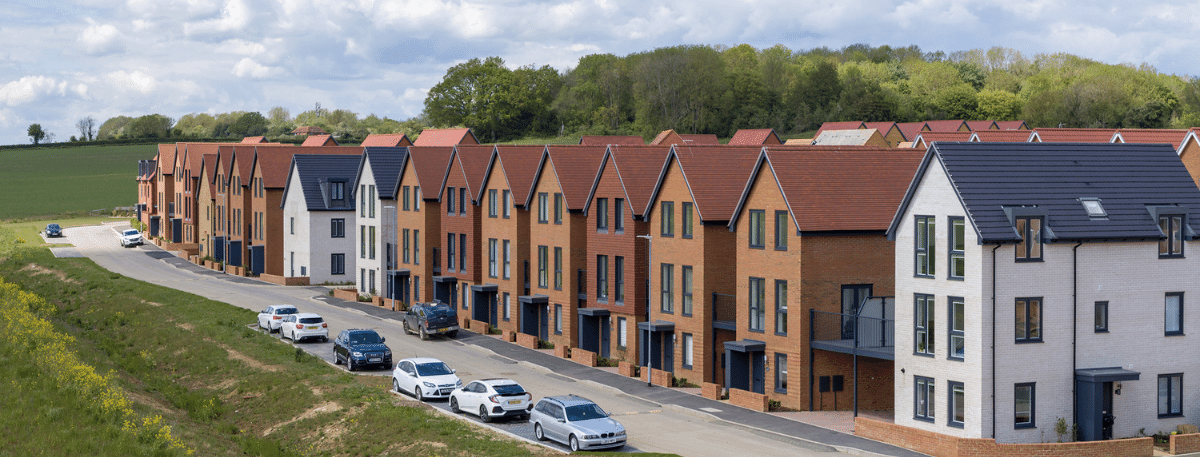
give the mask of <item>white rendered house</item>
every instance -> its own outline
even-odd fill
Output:
[[[355,180],[357,184],[353,192],[358,208],[354,233],[356,244],[356,286],[360,294],[394,298],[395,286],[393,271],[397,268],[395,188],[408,151],[402,147],[366,147],[361,157]]]
[[[284,274],[288,277],[309,277],[309,284],[341,284],[354,282],[356,252],[352,230],[355,225],[355,208],[352,192],[360,158],[355,155],[314,155],[296,154],[293,159],[282,201],[284,232]]]
[[[1170,144],[932,143],[888,232],[896,244],[895,424],[965,438],[993,438],[1000,443],[1035,443],[1073,440],[1056,432],[1058,421],[1078,428],[1078,439],[1089,441],[1171,430],[1200,416],[1200,398],[1193,393],[1200,374],[1200,360],[1193,354],[1200,341],[1200,312],[1188,311],[1188,301],[1200,297],[1200,285],[1190,273],[1200,267],[1200,253],[1191,252],[1196,234],[1191,224],[1200,219],[1200,192]]]

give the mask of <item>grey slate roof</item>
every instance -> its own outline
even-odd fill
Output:
[[[1001,143],[933,142],[888,232],[892,236],[920,179],[932,163],[933,156],[938,158],[983,243],[1020,241],[1009,214],[1026,211],[1045,216],[1046,241],[1073,241],[1165,238],[1150,210],[1157,206],[1177,206],[1191,218],[1185,238],[1196,237],[1190,226],[1200,220],[1200,191],[1172,147],[1161,144],[1062,143]],[[1099,198],[1107,215],[1102,218],[1088,217],[1080,198]]]
[[[297,191],[291,188],[292,178],[291,173],[298,173],[308,211],[341,211],[352,210],[356,209],[352,191],[356,186],[355,181],[360,163],[360,156],[354,155],[343,155],[297,154],[293,156],[292,169],[289,173],[288,184],[281,201],[286,201],[288,192]],[[347,207],[330,208],[326,189],[330,180],[346,180],[345,194]]]
[[[381,200],[391,200],[395,194],[395,189],[398,183],[402,169],[409,150],[405,147],[366,147],[362,156],[363,164],[369,159],[377,190],[377,194]],[[361,173],[361,163],[359,172]]]

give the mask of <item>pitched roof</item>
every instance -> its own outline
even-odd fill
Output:
[[[1052,142],[1073,142],[1096,143],[1109,143],[1116,132],[1116,129],[1061,128],[1039,128],[1034,130],[1029,141]]]
[[[714,134],[679,134],[679,135],[683,142],[682,144],[691,145],[715,145],[720,144],[719,138]]]
[[[926,130],[933,132],[952,132],[959,131],[967,124],[962,120],[931,120],[925,122]]]
[[[268,143],[264,136],[251,136],[249,137],[244,137],[241,142],[242,144],[263,143]]]
[[[359,146],[366,147],[374,146],[393,147],[409,146],[413,144],[404,133],[398,134],[369,134],[362,142]]]
[[[538,169],[538,165],[545,150],[545,146],[521,146],[497,145],[492,161],[489,165],[489,172],[496,170],[495,165],[499,164],[513,196],[513,201],[523,206],[529,199],[533,189],[533,183]]]
[[[609,147],[597,171],[595,179],[587,197],[589,206],[596,191],[606,162],[611,162],[616,173],[616,178],[622,187],[628,204],[638,218],[646,213],[656,186],[656,179],[661,173],[665,160],[672,147],[668,145],[622,146],[614,145]]]
[[[318,135],[327,134],[324,130],[319,127],[313,126],[299,126],[290,133],[296,135]]]
[[[854,129],[850,130],[827,130],[823,132],[813,140],[812,144],[824,146],[855,145],[865,145],[870,143],[873,139],[878,142],[885,143],[878,131],[874,129]]]
[[[892,129],[899,131],[898,125],[894,122],[864,122],[862,128],[867,129],[875,129],[879,131],[881,135],[886,136],[889,134]]]
[[[542,172],[547,169],[545,165],[547,161],[553,166],[553,171],[563,192],[564,199],[567,209],[574,210],[585,208],[590,197],[590,192],[599,170],[599,166],[608,147],[601,146],[555,145],[547,145],[535,182],[539,179]]]
[[[1030,136],[1033,132],[1026,130],[980,130],[974,132],[969,141],[990,142],[1028,142]]]
[[[218,155],[214,153],[215,154],[205,154],[202,156],[203,170],[201,176],[202,176],[208,179],[202,179],[201,186],[207,186],[209,191],[209,196],[215,196],[216,191],[214,187],[213,178],[216,171],[216,166],[218,159]]]
[[[216,179],[216,174],[217,174],[222,175],[226,180],[231,173],[233,163],[234,147],[231,145],[223,145],[218,147],[218,157],[217,164],[219,167],[211,178],[215,181]],[[221,183],[223,186],[224,182]]]
[[[785,145],[811,145],[813,141],[812,137],[805,139],[789,139],[784,142]]]
[[[814,134],[813,137],[815,138],[825,131],[830,130],[850,130],[866,128],[864,122],[860,121],[845,121],[841,122],[826,122],[822,124]]]
[[[360,157],[352,155],[297,154],[292,157],[291,166],[285,178],[288,182],[281,203],[287,200],[287,194],[296,190],[290,187],[292,173],[297,174],[300,182],[307,210],[312,211],[321,211],[336,210],[341,211],[354,210],[353,190],[357,187],[355,182],[360,164]],[[346,199],[346,207],[331,208],[327,187],[329,182],[341,180],[347,183],[344,195]]]
[[[1185,210],[1193,222],[1200,216],[1200,192],[1173,148],[1164,144],[1078,143],[936,143],[929,149],[891,226],[891,236],[928,167],[940,163],[983,243],[1019,242],[1021,237],[1014,228],[1012,213],[1021,212],[1045,217],[1043,236],[1050,241],[1142,239],[1161,239],[1165,237],[1153,216],[1154,207],[1177,205]],[[1089,217],[1080,198],[1098,198],[1107,214],[1103,217]],[[1194,232],[1189,228],[1185,237],[1194,238]]]
[[[916,148],[928,147],[931,142],[938,141],[948,141],[953,142],[964,141],[968,141],[974,132],[964,131],[966,132],[954,131],[949,132],[920,132],[913,141],[913,147]]]
[[[906,190],[924,155],[923,151],[888,148],[845,148],[811,147],[802,149],[765,147],[758,164],[770,167],[800,232],[847,231],[883,231],[888,228],[897,207],[904,197]],[[743,193],[741,202],[746,200],[752,181]],[[753,179],[761,172],[761,167],[755,167]]]
[[[971,131],[994,130],[998,130],[999,128],[995,121],[989,120],[978,120],[976,121],[965,121],[968,127]]]
[[[479,142],[469,128],[455,128],[451,129],[426,129],[421,132],[413,144],[417,146],[453,146],[463,144],[479,144]]]
[[[303,148],[287,145],[257,145],[254,150],[254,167],[261,167],[261,174],[263,178],[263,187],[268,188],[285,188],[293,155],[321,154],[328,155],[346,155],[359,156],[364,152],[362,147],[323,146],[307,147]],[[243,182],[249,181],[244,177]]]
[[[460,167],[464,175],[468,188],[468,193],[476,200],[480,195],[480,190],[483,186],[483,181],[492,155],[495,149],[494,145],[459,145],[454,147],[455,151],[453,159]]]
[[[413,168],[417,181],[416,185],[424,189],[422,193],[422,199],[428,199],[435,200],[440,198],[441,191],[449,166],[451,157],[454,151],[452,147],[431,147],[413,146],[408,148],[409,154],[409,163]]]
[[[651,145],[661,145],[665,143],[667,145],[678,143],[682,141],[674,130],[669,129],[661,132],[648,144]]]
[[[237,167],[241,181],[243,187],[249,186],[255,155],[256,157],[256,145],[242,145],[238,144],[232,146],[233,150],[233,162],[231,165]],[[232,175],[232,167],[229,173],[226,177],[227,182]]]
[[[1186,129],[1121,129],[1112,137],[1112,142],[1135,143],[1162,143],[1171,144],[1177,151],[1190,131]]]
[[[176,161],[176,144],[158,144],[158,163],[160,166],[163,175],[173,175]]]
[[[896,125],[904,137],[905,141],[912,142],[915,138],[925,126],[925,122],[914,122],[912,123],[897,123]]]
[[[401,172],[405,163],[408,152],[407,147],[365,147],[360,158],[359,167],[356,177],[356,181],[363,181],[361,176],[368,161],[372,172],[372,178],[376,186],[380,200],[392,200],[396,194]]]
[[[203,161],[203,155],[209,153],[215,153],[217,146],[209,143],[191,143],[186,146],[185,165],[185,171],[190,171],[192,179],[199,177]]]
[[[655,145],[690,144],[697,145],[720,144],[718,137],[714,134],[680,134],[671,129],[663,131],[653,140],[648,144]]]
[[[1001,130],[1030,130],[1026,123],[1022,120],[1013,120],[1011,121],[996,121],[997,127]]]
[[[672,147],[669,157],[676,160],[691,193],[697,214],[701,221],[728,222],[732,216],[742,192],[745,188],[747,180],[762,149],[762,145],[732,146],[683,146],[677,145]],[[669,167],[663,164],[653,194],[656,196]],[[647,205],[644,215],[649,213],[653,205]],[[652,195],[650,202],[658,197]]]
[[[311,135],[304,140],[301,146],[305,147],[326,146],[336,146],[339,144],[332,137],[331,135],[326,134],[322,135]]]
[[[579,145],[592,146],[600,146],[612,144],[631,145],[644,145],[645,141],[641,136],[633,135],[582,135]]]
[[[754,145],[779,144],[783,143],[777,135],[772,129],[739,129],[733,136],[727,144],[730,145]]]

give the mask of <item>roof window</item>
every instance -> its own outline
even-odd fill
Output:
[[[1103,218],[1107,216],[1106,212],[1101,203],[1100,199],[1092,197],[1088,198],[1080,198],[1079,200],[1082,204],[1089,217],[1096,218]]]

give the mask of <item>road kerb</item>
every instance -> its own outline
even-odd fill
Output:
[[[504,430],[488,426],[475,422],[464,416],[439,408],[430,406],[429,409],[458,420],[463,421],[474,426],[486,428],[487,430],[499,433],[520,441],[542,447],[551,450],[560,454],[568,454],[564,451],[553,447],[545,443],[529,439]],[[415,401],[415,398],[409,396],[391,389],[388,392],[399,397]]]

